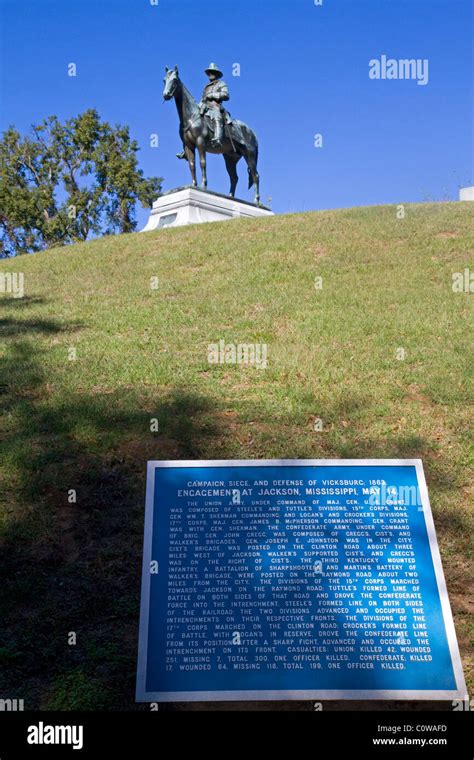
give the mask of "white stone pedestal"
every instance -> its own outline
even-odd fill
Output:
[[[159,197],[153,204],[149,219],[142,232],[169,227],[174,227],[207,222],[223,221],[238,217],[258,217],[274,215],[272,211],[264,206],[258,206],[252,203],[200,188],[185,186],[168,192]]]
[[[469,186],[471,187],[460,188],[459,195],[459,200],[462,201],[474,201],[474,186]]]

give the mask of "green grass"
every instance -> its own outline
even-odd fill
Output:
[[[24,272],[25,298],[0,297],[1,485],[2,564],[7,583],[2,585],[1,696],[25,698],[25,708],[148,709],[133,705],[146,460],[152,458],[237,458],[422,457],[467,680],[473,689],[472,636],[469,631],[470,538],[472,534],[469,433],[472,411],[472,293],[452,293],[452,274],[474,266],[474,206],[468,203],[406,205],[406,219],[397,219],[396,207],[374,207],[283,216],[112,237],[1,263],[0,272]],[[234,343],[267,343],[268,367],[208,364],[207,345],[222,339]],[[150,419],[159,419],[159,433],[150,432]],[[68,489],[77,491],[77,503],[68,503]],[[68,632],[76,631],[77,645],[68,645]],[[323,432],[314,431],[314,419],[322,418]],[[149,278],[158,276],[159,288],[152,291]],[[315,276],[323,277],[322,290],[314,289]],[[76,349],[77,360],[67,359],[70,348]],[[399,347],[405,350],[405,360],[395,358]]]

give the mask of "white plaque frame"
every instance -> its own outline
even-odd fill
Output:
[[[136,694],[136,702],[266,701],[311,700],[429,700],[447,701],[452,700],[469,702],[456,635],[434,524],[423,467],[422,459],[279,459],[265,460],[153,460],[147,462],[147,475],[141,596]],[[257,690],[150,692],[146,691],[150,589],[150,567],[152,547],[155,482],[156,468],[203,467],[228,467],[232,466],[258,467],[272,466],[413,466],[416,470],[422,506],[446,634],[456,685],[454,690],[273,690]]]

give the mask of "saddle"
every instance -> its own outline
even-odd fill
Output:
[[[227,110],[223,109],[224,123],[224,132],[225,136],[235,143],[238,142],[244,142],[244,140],[237,122],[233,120],[230,114]],[[209,115],[207,110],[204,115],[204,120],[210,135],[214,136],[215,132],[214,120]]]
[[[214,121],[210,113],[209,109],[205,109],[203,116],[205,123],[210,131],[214,132]],[[225,109],[220,109],[224,119],[224,125],[232,125],[233,121],[229,112]]]

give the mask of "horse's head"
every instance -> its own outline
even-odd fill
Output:
[[[179,75],[177,65],[172,69],[167,68],[169,67],[165,67],[166,74],[164,79],[164,83],[163,96],[164,100],[169,100],[174,97],[179,81]]]

